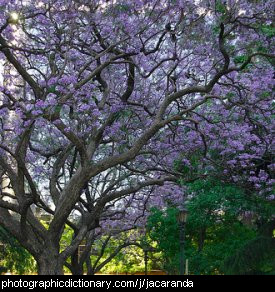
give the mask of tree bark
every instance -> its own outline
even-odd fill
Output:
[[[78,248],[73,254],[71,257],[71,267],[70,269],[72,273],[72,275],[83,275],[83,265],[79,263],[79,261]]]
[[[202,252],[204,245],[204,244],[206,237],[206,228],[204,228],[200,230],[199,238],[198,243],[198,251],[199,253]]]
[[[62,275],[64,274],[63,267],[64,262],[60,260],[59,253],[59,246],[51,245],[50,244],[46,246],[45,247],[43,251],[36,259],[38,266],[38,274],[41,275]]]
[[[61,266],[58,262],[58,260],[50,258],[43,258],[38,260],[38,274],[41,275],[62,275],[64,274],[62,264]]]

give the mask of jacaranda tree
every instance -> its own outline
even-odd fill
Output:
[[[261,166],[263,153],[270,153],[270,113],[272,105],[273,59],[272,50],[274,31],[271,23],[274,1],[241,0],[230,1],[193,1],[185,0],[157,1],[137,0],[133,1],[55,0],[0,0],[0,58],[2,70],[0,93],[0,168],[4,186],[0,195],[0,224],[14,236],[33,256],[37,262],[39,274],[62,274],[65,261],[73,255],[86,235],[99,226],[102,216],[118,205],[121,198],[141,192],[150,194],[156,186],[176,182],[178,178],[174,162],[179,159],[185,172],[182,181],[194,180],[207,175],[214,155],[225,154],[225,160],[236,166],[244,160]],[[265,184],[263,191],[268,189],[270,164],[266,163],[264,169],[253,174],[245,173],[252,184]],[[66,224],[74,230],[74,235],[69,245],[64,249],[60,249],[60,241]],[[50,221],[47,229],[40,221],[38,211],[50,214]],[[231,172],[237,181],[244,176],[235,167]],[[246,146],[252,149],[244,158],[239,156]],[[248,132],[253,130],[255,134],[253,142]],[[223,124],[226,131],[219,131],[219,124]]]

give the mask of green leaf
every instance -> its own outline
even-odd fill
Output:
[[[56,85],[54,85],[50,87],[48,89],[49,94],[50,93],[56,93]]]
[[[262,33],[268,37],[272,38],[273,37],[275,36],[275,28],[273,26],[269,25],[263,25],[259,27],[261,28],[260,29]]]
[[[226,13],[226,5],[222,3],[222,1],[220,0],[216,2],[216,6],[215,7],[217,12],[222,13],[222,14]]]
[[[241,55],[234,58],[235,65],[236,64],[241,64],[247,61],[248,59],[249,58],[245,55]]]

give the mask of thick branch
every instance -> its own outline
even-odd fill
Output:
[[[15,67],[18,72],[26,82],[30,85],[34,92],[37,98],[42,94],[42,92],[40,88],[33,78],[32,77],[23,67],[20,63],[11,52],[10,49],[7,48],[7,44],[4,38],[0,35],[0,44],[5,48],[1,48],[1,50],[4,54],[10,63]]]

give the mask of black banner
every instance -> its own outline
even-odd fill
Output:
[[[272,285],[271,281],[275,279],[271,276],[192,276],[144,276],[140,275],[136,276],[112,276],[110,275],[82,276],[12,276],[0,276],[0,291],[6,291],[10,289],[21,289],[32,290],[47,291],[58,288],[93,289],[104,289],[104,291],[112,290],[117,288],[121,290],[128,289],[140,290],[163,289],[168,289],[172,290],[177,289],[190,289],[194,288],[198,289],[212,288],[221,290],[226,289],[237,289],[242,286],[246,288],[260,288],[269,287]]]

